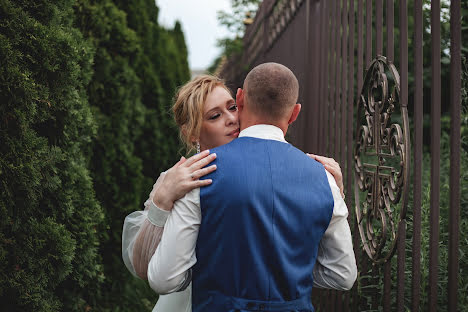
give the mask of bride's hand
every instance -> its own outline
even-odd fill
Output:
[[[334,177],[338,187],[339,187],[341,195],[343,198],[345,197],[344,192],[343,178],[340,166],[333,158],[330,158],[322,156],[307,153],[308,156],[314,159],[319,162],[324,166],[326,170],[330,172]]]
[[[166,172],[163,182],[155,191],[152,200],[159,208],[166,210],[171,210],[175,201],[181,198],[193,189],[205,186],[212,183],[211,179],[200,180],[198,179],[216,170],[216,165],[212,165],[204,168],[216,158],[216,154],[210,154],[208,149],[204,151],[189,158],[182,157],[178,163],[177,163]]]

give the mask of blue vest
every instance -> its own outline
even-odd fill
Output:
[[[193,269],[193,293],[192,312],[261,311],[314,311],[310,299],[313,282],[312,274],[317,255],[319,243],[331,219],[334,202],[324,167],[291,145],[283,142],[246,137],[242,137],[211,151],[217,153],[217,170],[206,177],[213,179],[212,185],[200,189],[202,219],[196,249],[197,262]]]

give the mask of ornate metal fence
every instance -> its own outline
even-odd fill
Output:
[[[303,150],[333,157],[340,163],[345,177],[345,184],[356,257],[359,271],[358,281],[351,292],[315,290],[312,297],[318,311],[415,310],[437,311],[442,309],[441,302],[446,302],[448,311],[458,311],[459,294],[458,281],[459,268],[460,224],[461,36],[461,1],[450,0],[450,11],[443,14],[450,16],[449,47],[449,81],[441,81],[442,73],[441,52],[441,1],[434,0],[429,3],[421,0],[407,1],[372,0],[264,0],[260,7],[253,24],[248,27],[244,39],[245,53],[225,62],[220,74],[234,87],[240,87],[248,69],[260,63],[271,61],[282,63],[294,71],[301,84],[300,102],[304,105],[300,117],[290,131],[290,141]],[[450,107],[450,186],[448,246],[443,252],[448,254],[447,298],[440,298],[439,254],[440,236],[440,177],[441,113]],[[430,213],[428,246],[422,245],[423,161],[424,139],[430,135]],[[421,266],[422,247],[428,249],[429,267],[427,276],[422,274],[425,268]],[[423,67],[431,68],[430,89],[423,87]],[[430,114],[430,131],[423,136],[423,111]],[[449,103],[442,101],[442,85],[449,86]],[[424,30],[430,29],[430,46],[423,47]],[[430,12],[430,24],[424,24],[423,12]],[[412,23],[412,34],[408,33],[408,21]],[[409,69],[409,56],[413,63]]]

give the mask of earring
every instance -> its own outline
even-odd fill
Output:
[[[196,142],[196,149],[197,153],[200,153],[200,146],[199,142]]]

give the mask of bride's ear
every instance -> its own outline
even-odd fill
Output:
[[[182,137],[186,137],[187,135],[187,129],[186,125],[182,125],[180,128],[180,131],[182,135]]]
[[[191,136],[190,139],[190,141],[194,144],[199,143],[199,137]]]
[[[186,125],[182,125],[180,129],[182,136],[186,138],[188,136],[188,132],[187,127]],[[198,139],[193,136],[187,139],[189,139],[188,141],[192,142],[196,142],[197,140]]]

